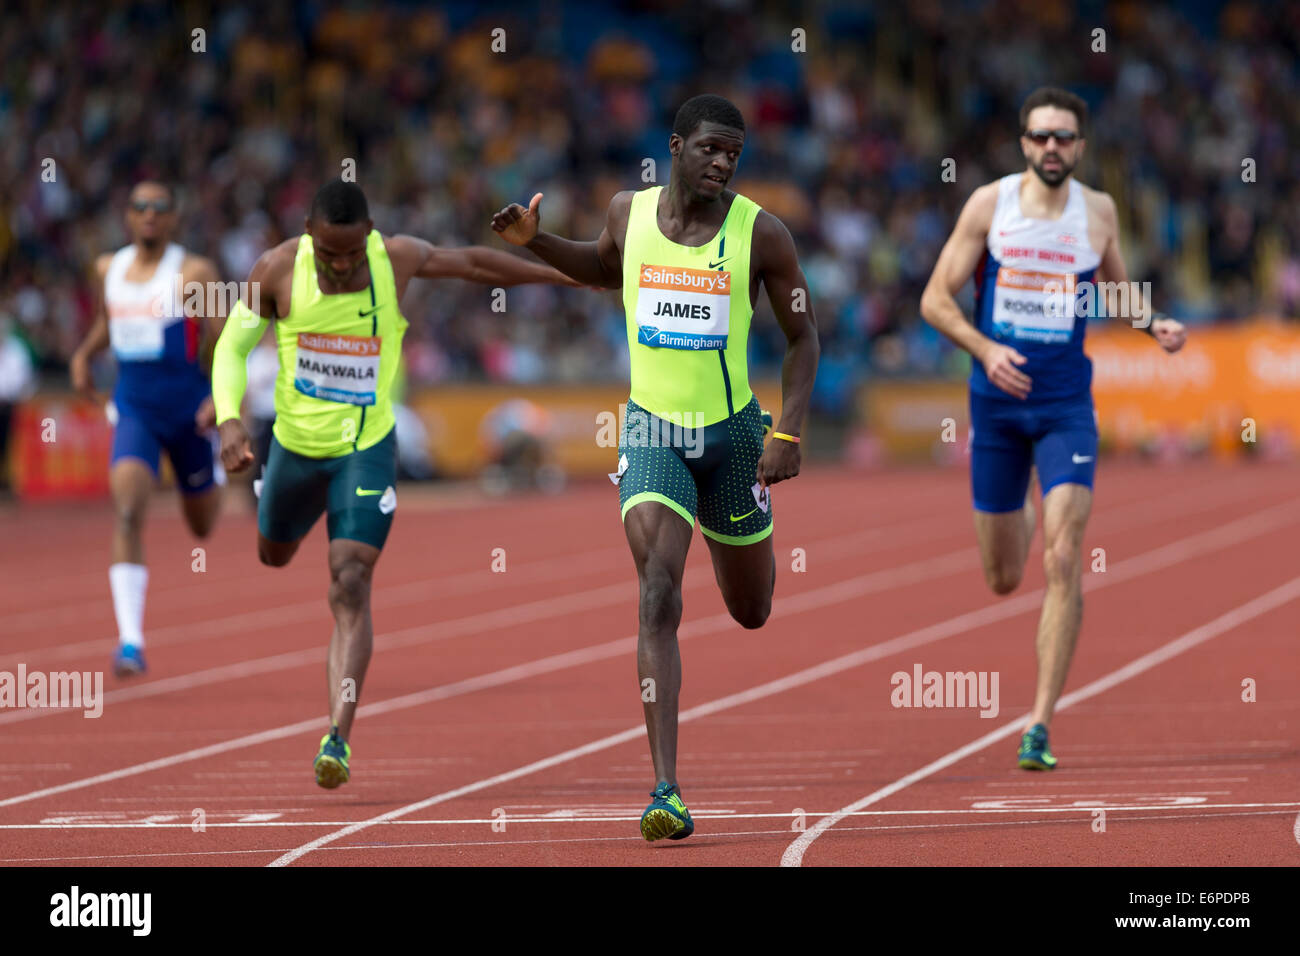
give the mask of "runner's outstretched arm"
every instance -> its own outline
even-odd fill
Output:
[[[619,226],[625,231],[632,193],[626,190],[616,194],[609,205],[606,226],[595,242],[577,242],[540,231],[540,203],[543,193],[534,194],[528,209],[513,203],[493,216],[492,228],[511,244],[523,246],[573,280],[575,284],[608,289],[620,288],[622,284],[622,270],[621,255],[613,237]]]
[[[390,241],[390,255],[395,254],[399,259],[413,264],[412,276],[422,278],[458,278],[478,283],[502,286],[536,283],[556,284],[574,286],[579,284],[550,266],[535,263],[501,251],[479,246],[456,247],[452,248],[435,246],[425,240],[409,236],[393,236]]]
[[[793,239],[782,222],[770,213],[760,212],[754,224],[754,245],[760,261],[760,276],[778,322],[788,342],[782,370],[782,402],[781,419],[773,431],[793,436],[800,436],[809,405],[819,358],[819,339],[807,281],[800,267]],[[799,474],[801,458],[798,444],[779,438],[769,443],[758,463],[756,477],[764,487]]]
[[[1126,266],[1120,249],[1117,211],[1112,197],[1105,195],[1101,205],[1102,213],[1109,221],[1110,238],[1097,270],[1097,281],[1104,284],[1107,314],[1130,321],[1147,317],[1152,304],[1144,301],[1139,284],[1129,285]],[[1186,330],[1182,323],[1155,313],[1144,326],[1135,322],[1133,326],[1149,333],[1166,352],[1175,353],[1182,347],[1186,338]],[[1120,299],[1118,291],[1121,286],[1131,290],[1127,309]]]

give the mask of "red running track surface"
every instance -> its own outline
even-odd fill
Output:
[[[818,467],[775,491],[778,590],[769,624],[748,632],[727,618],[702,543],[694,543],[686,574],[679,781],[698,824],[692,839],[646,845],[636,826],[653,784],[634,661],[637,586],[609,485],[579,487],[557,498],[445,499],[407,487],[374,587],[376,647],[353,736],[353,781],[334,792],[317,788],[309,765],[327,725],[324,656],[330,630],[323,522],[285,570],[256,563],[253,518],[233,508],[204,547],[204,572],[171,500],[155,500],[145,538],[151,577],[146,619],[148,677],[125,683],[106,673],[103,716],[56,710],[0,709],[0,865],[998,865],[1294,865],[1300,856],[1298,625],[1300,621],[1300,469],[1289,465],[1195,465],[1166,469],[1114,462],[1103,468],[1086,543],[1084,631],[1051,738],[1061,766],[1049,775],[1018,771],[1013,752],[1034,691],[1034,636],[1043,583],[1040,537],[1019,591],[1001,599],[985,589],[975,545],[964,470],[856,473]],[[106,670],[116,637],[105,572],[111,519],[105,506],[9,509],[0,572],[0,671]],[[922,670],[998,673],[999,714],[983,719],[976,708],[894,708],[891,674]],[[495,548],[504,549],[505,573],[491,571]],[[793,549],[803,549],[805,572],[792,572]]]

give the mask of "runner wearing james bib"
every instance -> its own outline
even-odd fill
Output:
[[[664,237],[656,221],[661,186],[637,192],[632,199],[623,258],[623,292],[631,366],[631,391],[620,436],[617,480],[622,518],[641,501],[661,501],[693,526],[698,515],[703,535],[726,544],[747,544],[761,540],[772,533],[770,495],[754,493],[756,465],[762,453],[764,432],[759,405],[748,384],[746,348],[753,311],[749,289],[751,232],[760,206],[737,193],[715,240],[700,246],[683,246]]]
[[[1091,362],[1082,349],[1089,316],[1080,307],[1079,284],[1094,281],[1101,254],[1090,247],[1088,214],[1081,184],[1070,179],[1065,209],[1059,220],[1027,218],[1020,213],[1021,172],[1001,178],[986,251],[976,271],[975,323],[979,331],[994,341],[1011,345],[1028,360],[1019,369],[1035,383],[1026,401],[1018,401],[991,383],[981,363],[971,363],[970,388],[972,492],[976,510],[997,513],[1022,509],[1033,467],[1037,468],[1042,493],[1066,482],[1093,488],[1098,435],[1091,393]]]
[[[214,357],[213,390],[224,461],[229,471],[247,470],[254,458],[249,437],[238,415],[247,380],[246,358],[262,336],[267,321],[274,319],[279,367],[275,389],[276,420],[258,505],[258,556],[263,563],[278,568],[287,564],[323,511],[327,516],[330,607],[334,620],[327,666],[331,723],[312,764],[318,785],[333,789],[350,780],[351,730],[374,643],[370,604],[372,574],[392,526],[396,505],[396,429],[392,395],[407,323],[398,306],[411,278],[454,277],[501,287],[532,282],[572,284],[555,270],[486,248],[441,249],[412,236],[383,237],[373,226],[364,192],[355,184],[333,179],[317,191],[302,235],[265,252],[250,274],[248,287],[256,302],[240,302],[227,321]]]
[[[631,368],[631,393],[623,412],[617,468],[609,477],[619,486],[621,518],[639,580],[637,667],[641,689],[654,688],[642,702],[655,778],[652,800],[640,819],[644,839],[686,839],[695,828],[676,782],[677,724],[681,669],[677,630],[683,612],[681,582],[697,515],[728,612],[745,628],[760,628],[768,618],[776,577],[769,486],[799,474],[801,429],[811,393],[819,351],[810,298],[790,233],[778,219],[727,187],[744,145],[744,116],[725,98],[707,94],[690,98],[677,112],[668,145],[672,158],[669,186],[617,193],[610,202],[605,226],[596,242],[571,241],[540,230],[540,192],[526,208],[514,203],[493,216],[493,227],[506,241],[523,246],[583,285],[623,290]],[[787,342],[781,418],[764,448],[762,414],[747,382],[746,345],[758,288],[763,287]]]

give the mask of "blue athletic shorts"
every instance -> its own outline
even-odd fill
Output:
[[[177,487],[184,496],[204,493],[219,481],[212,436],[196,432],[193,419],[170,422],[122,405],[118,403],[110,466],[126,456],[141,459],[157,477],[162,451],[166,451],[176,476]]]
[[[1092,488],[1098,447],[1097,421],[1091,396],[1045,402],[1022,401],[1009,396],[1003,398],[970,393],[971,436],[971,482],[975,511],[998,513],[1019,510],[1024,504],[1032,467],[1037,467],[1041,490],[1044,495],[1058,484],[1073,483]]]

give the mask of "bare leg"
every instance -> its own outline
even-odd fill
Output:
[[[747,629],[759,628],[764,624],[770,613],[776,575],[772,536],[768,535],[765,539],[746,545],[730,545],[705,536],[711,555],[716,579],[729,612],[735,620]]]
[[[111,555],[113,564],[124,563],[144,565],[144,554],[142,538],[143,525],[155,476],[144,462],[137,458],[125,457],[118,460],[111,469],[109,478],[115,518]]]
[[[334,539],[329,544],[329,560],[331,579],[329,602],[336,623],[331,638],[327,670],[331,723],[337,725],[341,738],[348,740],[372,651],[373,639],[370,599],[373,570],[381,551],[371,545],[348,539]]]
[[[1082,617],[1081,558],[1082,539],[1091,508],[1092,491],[1084,485],[1063,484],[1053,488],[1044,499],[1044,563],[1047,585],[1037,636],[1038,676],[1034,707],[1029,720],[1029,726],[1039,723],[1048,725],[1065,683],[1069,667],[1080,630]]]
[[[658,502],[643,502],[632,507],[625,516],[624,526],[639,578],[638,677],[655,776],[654,786],[661,781],[676,784],[676,763],[679,695],[681,682],[681,663],[677,635],[682,612],[681,581],[693,530],[678,513]]]
[[[1022,580],[1035,526],[1035,511],[1032,501],[1032,486],[1022,509],[1016,511],[995,513],[976,511],[974,517],[977,535],[986,581],[991,590],[1000,595],[1009,594],[1017,588]]]
[[[198,538],[202,539],[207,537],[215,523],[221,500],[221,489],[215,485],[202,493],[194,495],[181,495],[182,514],[192,533]]]

